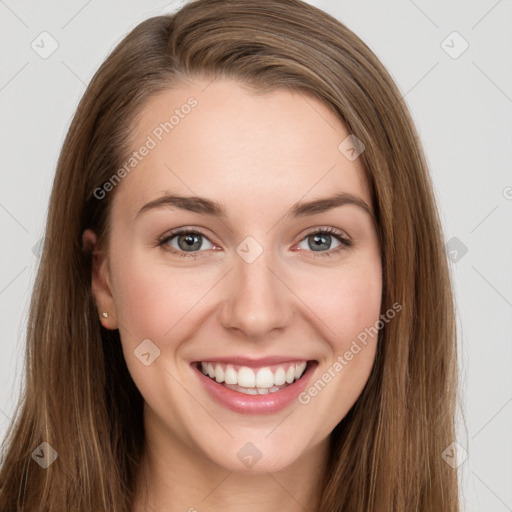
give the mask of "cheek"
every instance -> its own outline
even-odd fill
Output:
[[[119,322],[130,335],[161,340],[198,300],[205,293],[202,289],[201,284],[193,276],[178,270],[173,272],[165,268],[134,260],[127,268],[126,278],[122,277],[116,284],[116,308]]]
[[[359,275],[355,274],[348,277],[345,282],[345,287],[340,298],[340,302],[343,308],[339,313],[340,323],[341,321],[340,329],[345,325],[353,336],[356,335],[370,325],[373,325],[378,319],[381,307],[382,285],[380,270],[373,271],[369,269]]]
[[[322,290],[317,282],[315,311],[321,312],[323,321],[329,328],[324,330],[325,341],[329,343],[329,354],[321,360],[317,375],[299,397],[299,402],[311,411],[310,417],[312,422],[317,418],[324,418],[321,428],[321,435],[327,436],[332,430],[345,416],[363,391],[374,363],[379,332],[374,327],[378,325],[381,306],[382,282],[380,260],[373,259],[371,264],[347,267],[341,270],[328,281],[322,281],[329,284],[328,292]]]
[[[163,369],[171,367],[170,362],[176,355],[181,340],[186,338],[197,325],[193,318],[198,310],[198,300],[208,292],[207,279],[200,279],[192,272],[182,269],[171,269],[144,254],[135,252],[116,261],[116,267],[112,269],[114,280],[116,311],[120,328],[123,351],[129,371],[146,401],[156,408],[160,407],[167,408],[166,400],[180,402],[180,388],[173,385],[174,381]],[[137,356],[148,351],[158,356],[146,367]],[[174,368],[171,373],[177,377],[178,368]],[[141,346],[147,347],[142,351]]]
[[[311,308],[318,316],[326,327],[323,331],[330,342],[335,352],[344,351],[347,345],[369,326],[373,325],[378,321],[381,307],[382,281],[380,260],[375,257],[366,262],[362,261],[355,264],[342,266],[331,274],[322,276],[318,275],[309,278],[303,293],[309,292],[307,296],[311,297]]]

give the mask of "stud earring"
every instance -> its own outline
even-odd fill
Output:
[[[108,313],[107,312],[103,312],[102,314],[103,318],[108,318]]]

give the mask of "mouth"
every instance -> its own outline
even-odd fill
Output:
[[[293,360],[265,366],[257,366],[252,362],[244,364],[234,364],[221,361],[209,360],[205,361],[194,361],[191,365],[208,395],[221,405],[238,413],[257,414],[269,414],[279,411],[292,403],[306,387],[319,361],[314,360]]]
[[[289,386],[302,377],[306,371],[308,367],[314,361],[295,361],[256,368],[252,368],[248,366],[237,365],[211,361],[199,361],[194,364],[205,376],[231,390],[251,395],[260,395],[277,392]]]

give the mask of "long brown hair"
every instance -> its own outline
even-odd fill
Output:
[[[397,86],[374,54],[353,32],[328,14],[299,0],[195,0],[173,14],[146,19],[126,36],[97,71],[79,104],[60,154],[50,200],[44,247],[31,302],[27,333],[26,378],[22,396],[4,443],[4,458],[0,473],[0,510],[9,511],[129,512],[131,507],[138,465],[144,450],[143,400],[125,365],[118,332],[102,328],[91,292],[91,255],[81,247],[81,233],[90,227],[105,241],[109,233],[109,210],[115,190],[99,201],[93,191],[110,179],[126,159],[135,116],[153,94],[194,77],[233,78],[261,92],[287,88],[315,96],[329,106],[365,146],[362,158],[371,190],[382,254],[383,274],[382,312],[397,302],[403,306],[401,312],[381,330],[373,371],[359,399],[331,434],[331,451],[322,494],[320,512],[406,512],[419,511],[454,512],[459,510],[457,472],[441,457],[444,450],[453,442],[457,391],[456,340],[453,299],[441,227],[427,165],[412,121]],[[32,453],[45,441],[58,453],[58,458],[46,469],[35,463]]]

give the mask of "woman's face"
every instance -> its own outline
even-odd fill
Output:
[[[329,108],[311,96],[283,90],[257,95],[233,80],[199,82],[160,93],[148,102],[138,117],[132,143],[137,155],[105,192],[114,194],[107,259],[98,257],[92,287],[100,310],[110,313],[103,326],[119,329],[127,366],[145,401],[145,431],[162,453],[187,454],[188,458],[240,472],[279,471],[327,444],[328,436],[353,405],[365,386],[375,357],[377,335],[361,344],[361,334],[379,320],[382,286],[380,253],[370,196],[361,159],[349,147],[349,132]],[[356,201],[325,200],[336,196]]]

